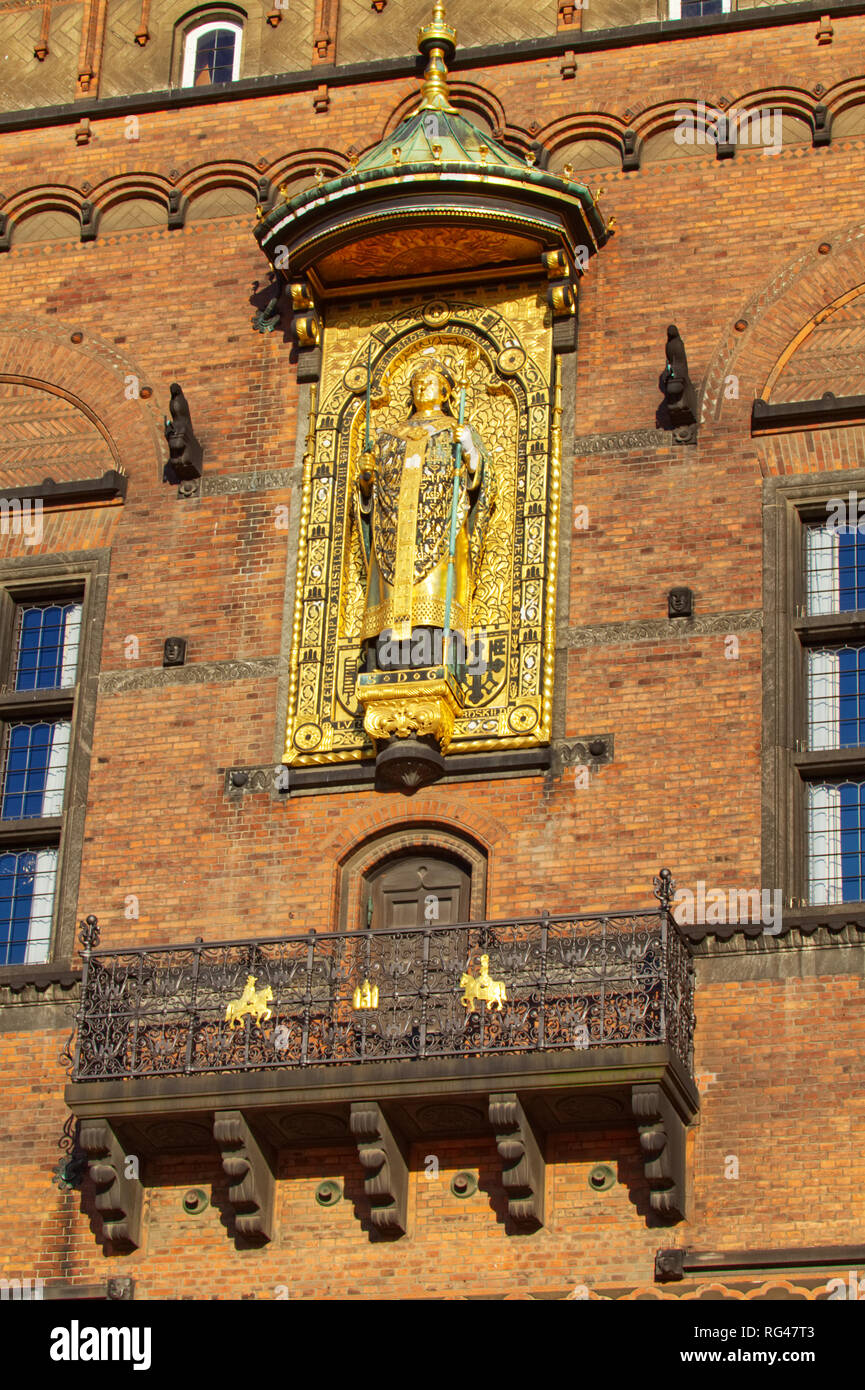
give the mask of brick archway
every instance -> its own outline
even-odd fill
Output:
[[[116,349],[87,334],[80,344],[70,342],[77,325],[48,328],[9,316],[0,317],[0,379],[4,384],[45,392],[79,410],[103,439],[114,466],[134,479],[161,477],[163,450],[160,440],[161,415],[154,403],[133,395],[132,390],[154,385],[137,365],[124,358]],[[22,477],[22,483],[41,482],[46,474],[44,464],[36,467],[39,477]],[[135,388],[130,385],[131,378],[139,385]],[[75,448],[73,434],[70,447]]]
[[[752,399],[762,397],[782,356],[807,326],[852,290],[865,283],[865,224],[859,224],[814,238],[808,248],[774,274],[746,301],[715,353],[705,375],[701,405],[701,420],[740,430],[749,418]],[[738,396],[730,400],[724,389],[731,376],[737,379]],[[824,255],[817,248],[828,244],[829,252]],[[736,323],[745,325],[744,330],[736,330]]]
[[[363,887],[366,878],[374,868],[402,853],[439,852],[458,859],[465,865],[471,876],[470,916],[472,920],[483,920],[486,912],[488,863],[487,847],[464,832],[440,823],[408,823],[404,821],[367,837],[349,852],[338,866],[334,908],[331,920],[339,922],[339,930],[352,930],[360,921]]]

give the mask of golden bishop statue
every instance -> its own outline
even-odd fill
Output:
[[[379,431],[372,448],[361,457],[354,502],[367,573],[365,606],[361,635],[366,644],[366,670],[396,670],[440,665],[456,651],[455,667],[463,665],[469,632],[471,596],[495,499],[495,482],[483,438],[470,423],[460,424],[453,412],[456,384],[451,367],[428,349],[410,378],[411,412],[403,425]],[[448,652],[443,652],[443,631],[454,634]]]

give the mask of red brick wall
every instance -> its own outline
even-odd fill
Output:
[[[372,831],[434,821],[462,825],[488,852],[488,915],[649,905],[652,874],[668,861],[681,882],[756,887],[760,872],[761,636],[732,625],[739,658],[726,656],[724,634],[575,646],[567,653],[566,734],[615,733],[615,760],[580,790],[570,774],[433,788],[410,801],[368,793],[226,800],[221,783],[226,766],[272,762],[278,745],[276,677],[102,695],[97,712],[78,914],[97,913],[105,946],[248,935],[331,921],[341,863]],[[58,1056],[66,1031],[0,1033],[4,1089],[0,1273],[90,1280],[132,1271],[144,1296],[268,1296],[282,1283],[296,1296],[479,1293],[651,1278],[653,1250],[672,1241],[697,1246],[842,1244],[862,1238],[861,980],[852,975],[703,985],[697,993],[697,1071],[703,1079],[689,1222],[672,1232],[647,1227],[645,1186],[633,1129],[550,1140],[547,1227],[519,1240],[504,1235],[492,1142],[438,1145],[442,1177],[428,1182],[415,1152],[409,1236],[399,1244],[369,1243],[348,1200],[325,1212],[312,1201],[317,1181],[337,1175],[358,1198],[359,1168],[342,1150],[281,1157],[277,1239],[267,1250],[237,1252],[217,1210],[185,1218],[179,1204],[188,1185],[225,1190],[214,1156],[157,1163],[144,1248],[131,1257],[105,1259],[78,1198],[51,1184],[64,1112]],[[712,153],[600,177],[620,230],[591,266],[581,290],[576,403],[565,429],[575,504],[589,508],[589,529],[572,533],[568,624],[577,627],[665,619],[667,588],[689,583],[702,616],[760,607],[760,482],[765,471],[863,465],[859,435],[816,455],[749,438],[749,407],[784,344],[821,307],[856,282],[858,258],[839,251],[860,220],[865,137],[847,137],[820,151],[803,144],[718,162]],[[81,396],[111,427],[131,482],[124,506],[48,514],[41,549],[3,536],[3,556],[112,547],[103,671],[157,668],[166,635],[188,635],[190,662],[278,657],[281,639],[287,533],[274,522],[288,491],[183,500],[161,482],[161,420],[171,379],[184,384],[210,474],[294,466],[298,392],[288,343],[250,330],[252,284],[266,277],[249,218],[18,248],[0,259],[11,328],[28,316],[30,361],[80,383]],[[309,92],[142,117],[139,143],[126,142],[122,118],[95,122],[92,143],[76,148],[70,124],[0,139],[0,184],[7,199],[50,178],[98,201],[108,180],[180,170],[179,187],[204,165],[233,161],[257,178],[260,159],[276,177],[294,158],[310,166],[372,143],[413,84],[385,82],[332,90],[329,111],[315,114]],[[599,111],[618,119],[639,99],[644,124],[685,98],[742,100],[758,81],[810,93],[818,76],[830,93],[858,70],[865,19],[835,19],[835,43],[816,54],[813,23],[583,55],[575,85],[548,59],[463,74],[501,100],[513,127],[590,131]],[[713,393],[698,447],[571,458],[570,435],[653,427],[667,321],[680,324],[695,380],[709,377]],[[483,1192],[463,1203],[449,1196],[448,1177],[459,1167],[480,1167]],[[621,1182],[607,1195],[588,1190],[587,1171],[600,1160],[616,1165]],[[154,389],[150,401],[124,401],[127,373]],[[739,376],[739,400],[722,400],[728,372]],[[123,918],[126,895],[139,897],[140,920]],[[739,1180],[724,1178],[724,1158],[739,1157]],[[139,637],[138,661],[125,658],[126,636]],[[1,371],[27,373],[24,351]]]

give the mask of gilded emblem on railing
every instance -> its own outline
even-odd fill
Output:
[[[256,992],[256,977],[249,974],[241,997],[228,1003],[224,1020],[234,1029],[239,1026],[244,1015],[251,1015],[257,1024],[267,1021],[273,1016],[268,1004],[273,998],[273,992],[270,984]]]
[[[489,956],[484,953],[481,957],[481,969],[476,977],[468,973],[463,973],[460,980],[460,988],[464,991],[461,1002],[468,1008],[474,1008],[478,1000],[482,1000],[488,1003],[491,1009],[502,1010],[503,1003],[508,1003],[505,982],[491,979],[489,971]]]
[[[378,1009],[379,1001],[379,986],[371,983],[366,978],[361,985],[355,988],[353,995],[353,1009],[360,1010]]]

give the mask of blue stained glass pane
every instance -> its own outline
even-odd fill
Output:
[[[0,855],[0,966],[48,960],[56,877],[57,849],[38,850],[8,850]]]
[[[205,69],[209,74],[210,83],[230,82],[233,78],[234,59],[236,40],[236,34],[231,29],[221,29],[202,36],[197,42],[196,49],[195,69],[196,79]]]
[[[77,603],[26,606],[21,612],[15,675],[15,690],[53,689],[73,683],[77,661],[77,639],[81,608]]]
[[[9,727],[0,808],[0,818],[13,820],[59,813],[61,807],[66,768],[67,748],[62,741],[58,746],[55,767],[51,769],[51,760],[58,729],[68,730],[68,721],[21,723]],[[53,772],[52,787],[46,802],[49,772]]]
[[[0,855],[0,962],[7,964],[25,963],[32,911],[34,878],[36,865],[36,854],[32,850],[18,853],[12,852]]]
[[[847,529],[838,533],[839,603],[838,612],[854,611],[865,607],[865,535],[861,534],[858,529],[854,531]]]
[[[863,854],[863,810],[865,806],[865,783],[841,783],[840,792],[842,901],[863,901],[863,882],[865,878],[865,858]]]

